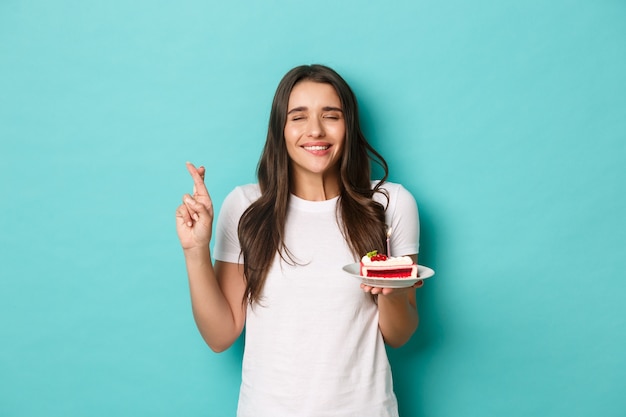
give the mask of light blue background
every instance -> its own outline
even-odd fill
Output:
[[[401,182],[416,196],[421,209],[423,234],[420,261],[438,272],[418,294],[422,324],[407,346],[390,352],[402,417],[541,416],[623,416],[626,411],[626,313],[624,272],[626,268],[626,2],[617,0],[579,1],[369,1],[266,2],[1,0],[0,11],[0,416],[233,416],[240,377],[241,341],[224,354],[213,354],[203,343],[192,320],[182,254],[174,231],[174,209],[191,185],[183,163],[188,160],[207,166],[207,183],[217,206],[235,185],[254,181],[254,171],[264,139],[270,102],[278,81],[287,70],[302,63],[325,63],[341,72],[359,96],[367,135],[391,165],[391,180]]]

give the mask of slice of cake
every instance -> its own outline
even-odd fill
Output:
[[[360,275],[365,277],[378,278],[417,278],[418,267],[409,256],[397,257],[388,257],[383,254],[378,254],[377,251],[373,251],[362,257],[360,264]]]

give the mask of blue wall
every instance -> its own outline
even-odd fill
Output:
[[[420,262],[438,271],[418,295],[423,324],[407,346],[390,352],[403,417],[540,416],[622,416],[626,411],[626,306],[624,302],[626,259],[626,47],[626,4],[622,1],[382,1],[253,2],[153,1],[3,1],[0,11],[0,416],[231,416],[236,408],[242,344],[218,356],[204,346],[192,320],[182,255],[174,229],[174,208],[191,185],[184,167],[186,159],[207,166],[207,183],[217,206],[235,185],[253,181],[274,89],[285,71],[298,64],[318,62],[334,66],[353,86],[361,102],[366,133],[391,164],[391,177],[412,191],[420,204],[423,232]]]

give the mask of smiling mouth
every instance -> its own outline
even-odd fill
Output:
[[[330,145],[326,145],[322,146],[320,145],[317,145],[313,146],[306,146],[302,147],[306,150],[311,151],[321,151],[326,150],[330,148]]]

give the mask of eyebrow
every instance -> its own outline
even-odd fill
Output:
[[[309,109],[305,106],[300,106],[302,107],[297,107],[290,110],[287,114],[290,114],[296,112],[305,111]],[[321,109],[324,111],[334,111],[343,112],[341,108],[330,106],[326,106]]]

